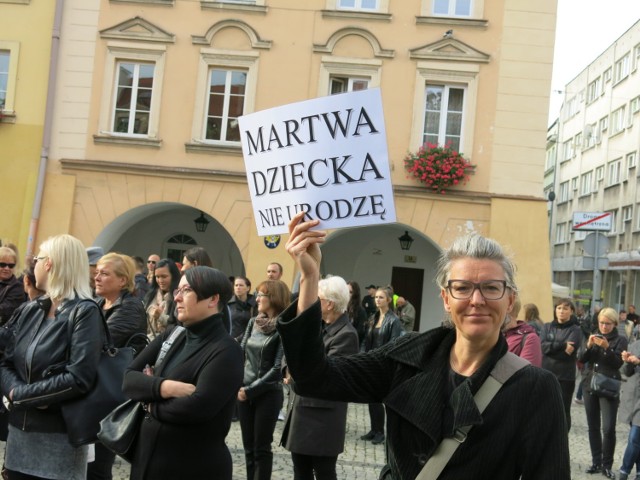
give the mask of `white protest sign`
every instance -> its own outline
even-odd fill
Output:
[[[297,213],[305,209],[308,218],[321,220],[320,228],[326,229],[396,222],[396,217],[387,150],[381,95],[378,88],[304,101],[258,112],[240,117],[239,122],[243,153],[258,235],[262,236],[286,233],[288,222]]]

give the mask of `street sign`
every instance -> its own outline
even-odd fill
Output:
[[[612,212],[574,212],[573,216],[572,229],[574,231],[611,231],[612,216]]]
[[[609,240],[604,234],[596,232],[592,232],[585,236],[583,243],[583,249],[586,254],[591,256],[600,257],[604,256],[607,252],[609,248]]]
[[[583,256],[583,269],[593,270],[595,266],[596,270],[604,270],[608,268],[609,264],[609,259],[605,257],[593,258],[595,257]],[[595,260],[597,260],[597,267],[595,261]]]

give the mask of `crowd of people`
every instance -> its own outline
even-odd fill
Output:
[[[300,273],[300,291],[293,293],[282,279],[283,266],[274,262],[267,265],[266,278],[253,289],[249,279],[241,274],[230,277],[213,267],[207,252],[198,246],[185,252],[181,262],[151,254],[145,260],[84,245],[68,234],[46,240],[21,274],[15,275],[19,257],[15,248],[0,247],[0,386],[6,411],[0,415],[0,439],[6,440],[3,479],[110,479],[116,454],[99,443],[77,447],[68,443],[62,405],[87,393],[95,381],[101,348],[106,339],[101,327],[103,317],[115,347],[132,347],[136,356],[125,372],[122,391],[144,408],[145,416],[132,451],[131,479],[208,478],[232,479],[232,462],[225,440],[234,419],[240,422],[247,480],[269,480],[272,472],[274,432],[278,419],[285,420],[280,444],[291,453],[294,480],[336,480],[336,461],[344,449],[347,402],[368,403],[371,429],[361,439],[386,446],[387,464],[380,478],[413,480],[423,468],[439,468],[440,478],[462,478],[481,471],[486,478],[569,479],[568,442],[572,400],[584,405],[592,463],[585,471],[615,478],[616,421],[632,426],[618,475],[624,480],[640,465],[640,341],[640,319],[631,304],[627,311],[601,307],[589,315],[567,298],[555,302],[553,321],[544,323],[535,304],[521,305],[512,263],[495,241],[476,235],[459,238],[439,259],[437,277],[446,316],[439,328],[420,334],[416,308],[390,286],[368,285],[363,298],[358,283],[335,276],[320,277],[320,248],[326,234],[298,215],[291,222],[287,249]],[[601,378],[613,380],[619,391],[603,394],[596,383]],[[441,451],[454,438],[464,438],[443,461]],[[495,379],[499,383],[487,400],[479,400]],[[516,406],[521,403],[535,406],[524,417]],[[582,376],[574,397],[577,371]],[[42,455],[24,455],[37,450]]]

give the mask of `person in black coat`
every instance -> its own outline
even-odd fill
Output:
[[[295,380],[295,393],[325,399],[366,403],[383,401],[387,409],[387,465],[382,474],[383,479],[414,480],[444,438],[453,438],[463,426],[473,426],[439,475],[439,480],[457,480],[470,478],[512,480],[570,480],[568,440],[559,385],[552,373],[529,365],[519,370],[505,382],[482,414],[473,398],[501,357],[509,354],[501,329],[515,299],[514,266],[495,241],[474,234],[456,239],[440,257],[436,277],[448,317],[444,326],[422,333],[411,333],[370,352],[338,357],[327,357],[321,339],[321,310],[317,288],[320,272],[321,252],[319,246],[327,236],[325,231],[310,229],[318,226],[317,220],[303,222],[303,211],[289,223],[290,236],[286,248],[302,273],[299,300],[284,311],[278,321],[290,373]]]
[[[96,266],[95,283],[95,292],[99,297],[97,303],[103,311],[114,347],[121,348],[127,346],[133,347],[135,352],[139,353],[148,343],[146,335],[146,313],[141,300],[133,295],[135,284],[135,264],[132,258],[116,253],[108,253],[99,259]],[[112,469],[115,458],[115,454],[98,442],[95,446],[95,460],[88,465],[87,480],[110,480],[112,476]]]
[[[13,274],[17,263],[17,258],[16,254],[11,248],[5,247],[0,247],[0,325],[5,324],[11,317],[15,309],[27,300],[24,290],[23,283]]]
[[[606,307],[601,310],[598,317],[599,330],[597,334],[590,335],[584,347],[580,349],[577,359],[585,364],[585,370],[583,374],[583,397],[587,420],[589,440],[592,458],[592,465],[585,471],[590,474],[602,472],[605,477],[615,480],[615,474],[612,469],[616,440],[616,424],[619,398],[607,398],[592,391],[590,384],[594,373],[598,372],[621,381],[619,369],[623,364],[622,353],[627,350],[628,340],[617,331],[618,315],[614,309]]]
[[[347,403],[304,397],[291,393],[290,404],[283,431],[281,443],[291,453],[294,470],[294,480],[313,480],[315,475],[315,480],[336,480],[336,463],[338,455],[343,452],[346,426]],[[325,351],[328,357],[354,354],[359,352],[358,336],[345,311],[349,297],[346,282],[341,277],[331,276],[320,281],[319,287],[323,324],[323,340]],[[287,376],[285,382],[291,384],[296,380]]]
[[[231,297],[231,285],[224,273],[209,267],[194,267],[186,272],[174,294],[178,318],[185,330],[171,344],[161,365],[155,366],[159,353],[173,330],[168,330],[159,336],[135,358],[125,374],[123,389],[129,398],[146,403],[147,412],[138,435],[131,470],[131,479],[173,480],[178,479],[208,479],[231,480],[233,464],[225,440],[230,428],[236,393],[242,382],[242,353],[239,345],[227,333],[226,303]]]
[[[367,313],[361,303],[361,294],[359,284],[354,281],[349,281],[347,284],[349,288],[349,295],[350,293],[349,302],[347,308],[347,313],[351,322],[358,334],[359,345],[362,345],[365,336],[367,325],[367,319],[368,321]]]
[[[581,343],[581,331],[575,316],[575,307],[570,299],[564,298],[557,301],[554,310],[554,320],[543,325],[540,336],[542,352],[542,367],[555,375],[561,387],[567,427],[570,431],[571,425],[571,404],[576,381],[576,356]]]
[[[235,276],[233,284],[234,286],[234,294],[229,303],[229,307],[231,312],[232,323],[231,336],[240,342],[243,336],[250,319],[257,314],[257,306],[255,298],[250,292],[251,286],[249,279],[243,276]]]

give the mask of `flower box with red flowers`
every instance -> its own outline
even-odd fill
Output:
[[[452,149],[449,145],[443,146],[427,143],[420,147],[416,153],[409,153],[404,160],[405,168],[409,174],[409,178],[415,178],[436,193],[445,194],[446,189],[461,184],[465,184],[469,179],[469,174],[473,172],[475,168],[462,154]]]

